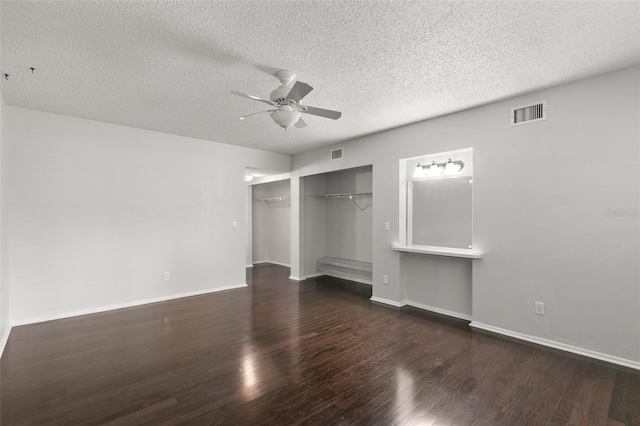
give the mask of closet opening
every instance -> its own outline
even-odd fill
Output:
[[[266,263],[290,267],[291,197],[290,177],[263,183],[248,183],[247,203],[248,207],[247,230],[247,267]]]
[[[303,229],[303,276],[308,278],[326,275],[372,285],[372,261],[373,244],[372,240],[373,170],[372,165],[302,177],[301,182]]]

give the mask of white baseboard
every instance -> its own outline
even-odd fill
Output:
[[[315,274],[310,274],[300,277],[292,275],[289,276],[289,279],[299,281],[303,281],[307,279],[319,277],[324,275],[326,274],[320,273],[313,273]]]
[[[473,320],[470,324],[471,327],[529,342],[571,353],[626,367],[640,371],[640,362],[614,356],[587,349],[582,348],[567,344],[521,333],[477,322]]]
[[[372,301],[396,307],[402,307],[406,305],[406,301],[399,302],[375,296],[373,296],[369,299]]]
[[[415,302],[407,300],[405,303],[406,305],[432,312],[452,317],[469,321],[473,318],[469,315],[447,310],[427,305],[422,304]]]
[[[263,261],[257,261],[253,262],[254,265],[263,264],[267,263],[272,264],[288,267],[290,268],[290,265],[288,264],[283,263],[269,260],[265,260]]]
[[[9,337],[12,327],[12,325],[8,325],[5,331],[1,337],[0,344],[0,360],[1,358],[3,353]]]
[[[323,273],[311,273],[313,274],[308,274],[304,276],[303,275],[303,280],[320,277],[326,275]]]
[[[106,306],[57,314],[49,316],[43,317],[12,321],[10,326],[17,326],[31,324],[48,321],[85,315],[126,308],[167,301],[181,298],[194,296],[240,288],[247,287],[246,283],[242,284],[220,287],[209,289],[155,298]]]
[[[267,261],[267,263],[269,263],[282,266],[290,268],[291,267],[290,264],[280,263],[282,262],[271,261]]]
[[[471,321],[471,316],[464,314],[430,306],[407,300],[399,302],[395,301],[374,296],[371,296],[370,300],[381,303],[396,307],[411,306],[423,310],[440,314],[464,320]]]

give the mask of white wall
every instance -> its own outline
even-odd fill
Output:
[[[12,322],[19,323],[146,300],[245,284],[246,207],[245,166],[286,171],[290,166],[290,156],[17,108],[7,107],[8,139],[5,152],[9,185],[7,189],[8,205],[4,212],[9,215],[9,251]],[[171,272],[170,282],[162,281],[163,271]]]
[[[472,261],[468,259],[427,256],[407,253],[400,256],[401,277],[406,289],[406,299],[410,304],[468,320],[472,319]]]
[[[5,211],[6,207],[6,187],[7,181],[5,177],[7,167],[6,166],[5,146],[7,142],[6,131],[6,111],[7,109],[4,97],[0,91],[0,356],[3,351],[5,340],[8,337],[10,308],[9,303],[9,283],[7,257],[8,253],[7,248],[7,216]]]
[[[253,207],[253,195],[252,186],[248,185],[246,187],[246,212],[245,221],[247,229],[246,230],[246,234],[245,261],[246,267],[252,267],[253,251],[253,240],[252,235],[253,231],[252,227]]]
[[[294,274],[292,265],[292,275],[303,277],[316,275],[315,266],[316,259],[326,256],[326,207],[324,199],[314,198],[313,195],[326,194],[326,175],[315,175],[303,178],[300,183],[301,217],[299,232],[303,235],[304,248],[300,252],[301,261],[302,265],[295,265],[301,268],[299,273]],[[294,230],[293,224],[298,218],[292,215],[292,233],[298,234],[298,230]],[[292,186],[292,206],[295,201],[293,200],[294,186]],[[292,253],[297,252],[299,248],[294,249],[292,241]]]
[[[437,306],[472,285],[472,314],[475,322],[640,363],[640,226],[638,217],[606,217],[606,209],[639,209],[640,183],[639,145],[640,135],[640,67],[633,67],[358,139],[294,156],[292,176],[297,177],[368,164],[374,166],[373,244],[374,296],[399,303],[409,296],[422,297],[421,303],[443,309],[448,306]],[[474,147],[474,248],[484,252],[484,259],[473,262],[473,284],[465,278],[464,265],[438,258],[426,260],[392,251],[390,246],[398,241],[399,159],[468,147]],[[510,108],[540,101],[547,100],[548,120],[512,128],[509,123]],[[420,267],[401,265],[400,256],[412,258],[407,262],[428,263],[438,268],[438,276],[456,276],[457,287],[448,294],[447,279],[433,283],[427,292]],[[300,242],[301,222],[293,217],[292,253],[304,248]],[[345,159],[332,162],[328,160],[330,149],[345,145]],[[545,302],[546,316],[534,315],[534,301]],[[292,264],[292,275],[297,276],[303,265]],[[392,231],[383,231],[383,221],[391,221]],[[294,189],[291,203],[298,203],[300,194]],[[468,300],[461,300],[458,310],[468,309]],[[390,285],[382,285],[382,274],[389,275]]]
[[[291,209],[289,201],[267,203],[269,209],[261,203],[253,201],[252,206],[253,215],[252,226],[253,237],[252,242],[254,263],[269,262],[285,265],[290,265],[290,253]],[[253,185],[252,188],[254,200],[259,199],[290,196],[290,179],[275,182]]]

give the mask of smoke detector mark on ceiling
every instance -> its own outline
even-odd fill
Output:
[[[516,126],[524,124],[527,124],[538,121],[546,120],[547,115],[546,112],[546,101],[542,101],[531,105],[511,109],[511,126]]]

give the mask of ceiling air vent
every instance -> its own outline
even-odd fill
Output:
[[[544,120],[546,119],[546,101],[541,102],[533,105],[511,109],[511,126],[515,126],[534,122]]]
[[[343,148],[339,148],[331,151],[331,155],[330,159],[333,160],[338,160],[343,158]]]

